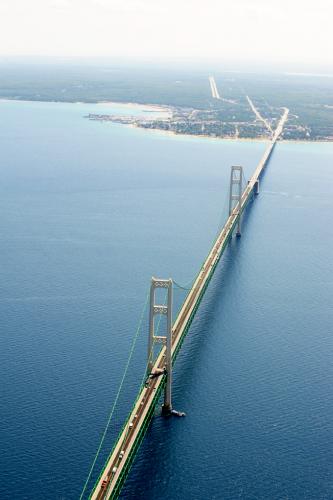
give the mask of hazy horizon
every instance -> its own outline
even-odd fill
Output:
[[[0,60],[19,58],[26,60],[33,58],[78,58],[113,60],[122,59],[147,63],[157,61],[167,65],[170,61],[212,65],[222,64],[231,69],[246,66],[267,66],[291,71],[295,65],[297,71],[306,72],[309,67],[324,74],[333,72],[332,39],[330,32],[330,21],[333,16],[333,6],[329,0],[319,0],[314,4],[308,0],[295,0],[291,3],[285,0],[270,4],[264,0],[235,0],[232,5],[224,1],[208,0],[204,4],[198,0],[184,0],[179,4],[174,0],[165,1],[155,0],[34,0],[27,2],[20,0],[5,0],[0,6]]]
[[[264,61],[251,61],[237,60],[231,61],[188,58],[151,58],[143,57],[134,59],[118,57],[109,57],[97,56],[93,57],[75,56],[30,56],[18,55],[16,56],[0,56],[0,65],[5,66],[37,66],[41,65],[72,67],[93,67],[97,66],[126,68],[149,69],[161,70],[170,69],[185,69],[200,73],[214,72],[219,73],[233,73],[274,74],[283,74],[293,76],[315,76],[333,78],[333,63],[328,66],[318,64],[280,63],[272,63]]]

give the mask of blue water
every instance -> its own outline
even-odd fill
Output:
[[[264,150],[264,144],[175,137],[84,119],[88,112],[111,112],[109,107],[79,104],[0,102],[1,181],[0,186],[0,269],[1,351],[0,499],[78,499],[117,391],[152,275],[188,282],[195,275],[225,214],[230,165],[243,164],[248,177]],[[186,419],[164,419],[156,414],[121,495],[125,499],[283,499],[333,499],[332,318],[333,275],[332,270],[333,144],[278,144],[261,184],[261,192],[245,216],[242,239],[232,241],[211,283],[176,362],[174,380],[174,406],[187,413]],[[101,455],[91,481],[92,485],[132,402],[146,360],[146,315],[131,367]],[[185,292],[175,292],[175,308],[179,307]],[[113,112],[127,112],[118,106]]]

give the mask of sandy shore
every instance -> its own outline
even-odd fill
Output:
[[[129,109],[137,110],[141,110],[145,112],[161,113],[162,112],[171,116],[172,114],[172,108],[169,106],[150,104],[144,104],[128,102],[104,101],[91,102],[79,101],[59,101],[55,100],[53,101],[37,100],[20,99],[0,98],[0,102],[13,102],[44,103],[54,103],[65,104],[96,105],[96,106],[125,107]]]
[[[167,136],[173,137],[196,138],[214,140],[219,141],[244,142],[257,142],[262,143],[269,142],[270,138],[266,137],[250,138],[240,138],[227,136],[223,137],[217,137],[201,134],[192,134],[178,133],[173,131],[169,131],[165,130],[141,127],[135,124],[118,124],[123,126],[154,133]],[[293,144],[326,144],[333,143],[333,139],[331,140],[305,140],[283,139],[279,139],[278,142],[288,143]],[[113,123],[118,123],[114,122],[110,121]]]
[[[223,137],[218,137],[210,136],[202,134],[193,134],[177,133],[173,131],[169,131],[160,129],[152,129],[138,126],[134,124],[120,124],[120,125],[141,130],[162,135],[171,137],[196,138],[220,141],[243,142],[254,142],[265,143],[269,142],[269,138],[260,137],[256,138],[240,138],[227,136]],[[279,142],[294,144],[325,144],[332,143],[333,139],[331,140],[299,140],[283,139],[279,139],[278,143]]]
[[[149,128],[141,127],[135,124],[121,124],[121,125],[140,130],[157,134],[171,137],[196,138],[214,140],[240,141],[251,142],[266,142],[270,139],[262,138],[255,139],[249,138],[240,138],[225,136],[227,137],[218,137],[210,136],[202,134],[192,134],[178,133],[174,131],[171,131],[154,128]]]
[[[144,111],[145,112],[162,112],[171,116],[172,114],[172,108],[169,106],[158,105],[152,104],[144,104],[129,102],[102,101],[100,101],[96,103],[97,105],[110,106],[110,107],[117,106],[125,107],[130,109],[137,110],[139,109]]]

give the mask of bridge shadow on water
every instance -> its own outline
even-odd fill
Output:
[[[225,251],[206,290],[205,294],[191,325],[175,363],[173,385],[174,383],[174,394],[180,396],[176,393],[182,391],[183,387],[191,386],[194,372],[205,364],[201,362],[205,355],[205,338],[210,335],[217,317],[223,317],[229,307],[224,299],[229,295],[239,277],[239,268],[245,242],[244,237],[238,238],[234,234]],[[251,215],[250,212],[254,204],[251,201],[243,214],[242,221],[243,232],[247,231],[247,224]]]

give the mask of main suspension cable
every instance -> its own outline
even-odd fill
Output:
[[[117,393],[108,418],[107,422],[94,458],[80,496],[79,499],[82,500],[83,496],[85,492],[90,479],[103,444],[108,430],[123,386],[134,351],[137,340],[140,333],[145,311],[148,303],[149,297],[149,292],[148,292],[141,314],[139,322],[134,336],[131,345],[129,354]]]

